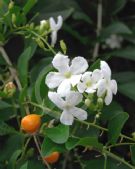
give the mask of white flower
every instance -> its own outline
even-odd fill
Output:
[[[111,80],[111,70],[109,66],[105,61],[101,61],[101,70],[103,75],[103,79],[100,80],[98,84],[98,88],[97,93],[98,97],[103,97],[101,96],[105,95],[105,104],[108,105],[110,104],[112,100],[113,94],[116,94],[117,92],[117,82],[115,80]]]
[[[105,42],[106,44],[106,45],[110,47],[112,49],[118,48],[117,49],[121,48],[121,44],[123,40],[123,38],[122,37],[115,34],[112,34],[108,39],[107,38]]]
[[[81,82],[78,83],[77,86],[79,92],[81,93],[85,92],[84,91],[88,93],[92,93],[96,92],[98,81],[102,78],[102,74],[100,70],[98,69],[97,69],[92,72],[86,72],[82,75]]]
[[[73,121],[74,121],[74,117],[75,117],[80,120],[86,120],[87,118],[87,112],[82,109],[76,107],[76,105],[78,105],[82,100],[83,95],[78,92],[69,92],[66,96],[64,100],[58,93],[54,92],[49,92],[48,95],[49,99],[60,109],[63,110],[62,115],[61,113],[60,119],[61,123],[65,124],[66,125],[72,125]]]
[[[57,92],[63,96],[65,96],[71,89],[71,84],[74,88],[75,85],[79,83],[80,79],[81,79],[82,73],[84,73],[88,67],[88,64],[85,58],[79,56],[74,58],[71,63],[71,65],[69,65],[70,61],[68,57],[69,56],[64,55],[60,53],[59,53],[57,54],[56,54],[52,62],[53,66],[60,72],[49,72],[49,73],[46,77],[46,83],[49,88],[53,89],[58,87]]]
[[[57,24],[52,16],[49,20],[51,32],[51,41],[52,39],[51,45],[54,46],[57,40],[57,34],[58,30],[62,27],[63,20],[62,16],[58,16],[57,19]]]

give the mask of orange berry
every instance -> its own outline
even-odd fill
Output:
[[[44,157],[44,160],[51,164],[56,163],[58,161],[60,154],[59,152],[53,152],[53,153],[46,157]]]
[[[39,129],[41,122],[41,116],[36,114],[30,114],[26,116],[21,120],[21,125],[22,129],[28,133],[34,133]]]

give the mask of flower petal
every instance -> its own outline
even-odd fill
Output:
[[[98,91],[97,89],[97,96],[100,97],[105,93],[106,89],[106,81],[107,80],[103,79],[99,81],[97,87]]]
[[[52,31],[51,36],[51,46],[54,46],[56,44],[57,38],[57,31]]]
[[[105,100],[105,104],[108,105],[112,102],[112,93],[111,89],[108,89],[106,93]]]
[[[54,58],[52,62],[53,66],[60,72],[63,74],[66,72],[69,72],[69,60],[68,56],[64,55],[60,53],[57,53]]]
[[[59,94],[63,97],[67,95],[70,91],[71,89],[71,85],[69,80],[65,79],[59,86],[57,90],[58,94]]]
[[[105,79],[110,79],[111,77],[111,70],[109,66],[105,61],[101,61],[101,70]]]
[[[65,105],[65,102],[58,93],[54,92],[48,92],[48,96],[51,101],[59,108],[63,110]]]
[[[74,117],[75,117],[80,120],[86,120],[87,118],[87,112],[84,110],[76,107],[72,107],[74,108],[70,109],[70,113],[72,113]]]
[[[49,72],[46,77],[45,82],[46,83],[48,87],[52,89],[58,87],[63,80],[64,78],[60,73],[54,72]]]
[[[71,105],[74,106],[80,103],[81,102],[83,97],[81,93],[77,92],[73,92],[73,91],[69,93],[66,95],[66,102]]]
[[[116,80],[111,80],[111,87],[113,94],[116,94],[117,92],[117,84]]]
[[[55,21],[53,17],[52,16],[49,20],[50,27],[53,32],[55,29],[56,22]]]
[[[77,88],[80,93],[83,93],[85,91],[86,87],[86,86],[84,82],[80,82],[77,84]]]
[[[70,69],[73,74],[79,74],[83,73],[87,70],[88,66],[88,63],[86,59],[82,57],[78,56],[79,57],[75,57],[72,61]]]
[[[60,119],[61,123],[65,124],[66,125],[72,125],[73,123],[73,121],[74,119],[72,114],[69,114],[71,113],[66,110],[64,110],[61,115]]]
[[[97,69],[95,69],[92,74],[92,81],[96,82],[100,80],[103,76],[101,70]]]
[[[80,82],[81,76],[82,75],[72,75],[70,79],[70,81],[73,87]]]
[[[96,92],[96,86],[92,86],[94,87],[90,87],[85,90],[85,92],[89,93],[93,93]]]
[[[82,75],[81,81],[82,80],[84,82],[86,82],[90,80],[91,82],[91,78],[92,72],[88,71],[86,72]]]
[[[57,19],[57,23],[55,27],[57,30],[57,31],[61,28],[63,23],[63,19],[62,16],[58,16]]]

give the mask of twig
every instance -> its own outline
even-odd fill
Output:
[[[35,135],[33,135],[34,141],[36,145],[38,151],[42,159],[42,160],[47,167],[49,169],[51,169],[50,165],[48,164],[46,160],[44,160],[44,159],[41,152],[37,139]]]
[[[96,32],[97,38],[100,34],[100,32],[102,28],[102,0],[98,0],[97,15],[97,30]],[[99,48],[100,48],[100,44],[98,41],[95,45],[93,53],[93,58],[91,59],[95,60],[98,56]]]

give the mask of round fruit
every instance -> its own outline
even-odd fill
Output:
[[[30,114],[26,116],[21,120],[21,128],[28,133],[35,133],[39,128],[41,123],[41,119],[40,115],[34,114]]]
[[[44,160],[51,164],[56,163],[58,160],[60,155],[59,152],[53,152],[53,153],[46,157],[44,157]]]

